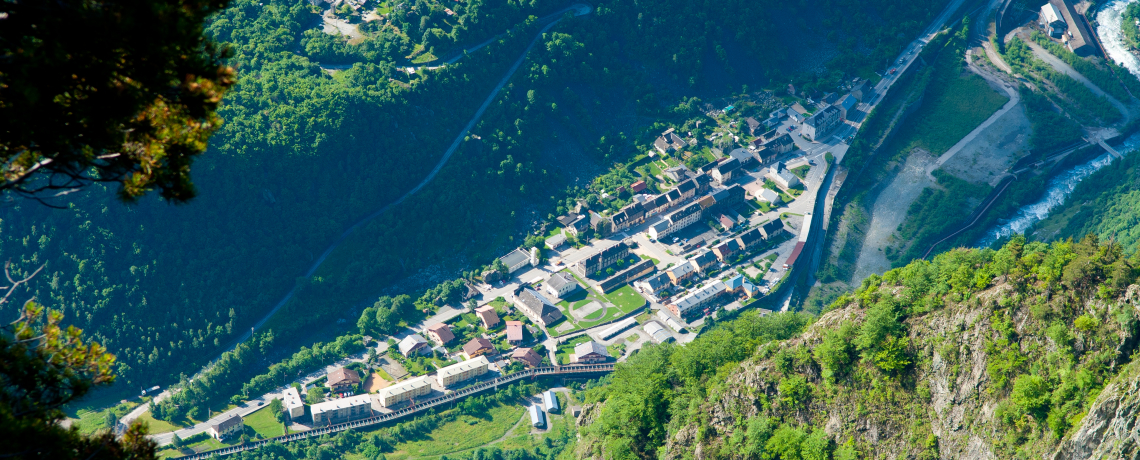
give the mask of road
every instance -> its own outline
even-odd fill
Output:
[[[534,38],[516,61],[508,70],[500,81],[489,93],[486,99],[466,125],[457,135],[453,142],[435,166],[421,182],[395,201],[364,217],[349,227],[332,243],[310,267],[303,276],[307,278],[311,277],[333,251],[361,226],[385,213],[417,193],[432,181],[453,155],[467,134],[476,124],[489,106],[498,96],[500,91],[507,83],[524,61],[529,52],[545,32],[559,22],[559,18],[548,24],[536,33]],[[294,287],[263,317],[254,324],[249,332],[245,332],[208,364],[203,370],[207,368],[220,358],[220,354],[228,351],[251,336],[253,331],[260,328],[295,295],[297,288]],[[589,6],[582,4],[575,4],[563,10],[559,14],[573,10],[576,16],[588,15],[592,10]],[[127,424],[149,409],[149,403],[138,407],[122,419],[122,423]],[[163,400],[171,395],[167,389],[154,398],[156,402]]]
[[[1122,123],[1127,123],[1130,118],[1130,112],[1124,104],[1112,96],[1106,93],[1100,88],[1066,63],[1043,48],[1031,39],[1027,37],[1021,37],[1022,41],[1033,50],[1035,56],[1048,64],[1056,70],[1076,80],[1081,83],[1098,96],[1106,98],[1124,117]]]

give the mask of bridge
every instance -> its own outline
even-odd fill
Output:
[[[1106,151],[1118,159],[1123,159],[1123,155],[1111,147],[1102,139],[1098,137],[1097,143]]]
[[[475,384],[447,394],[392,412],[347,422],[316,428],[302,432],[288,434],[276,437],[194,454],[182,458],[189,460],[200,460],[215,456],[224,456],[259,448],[274,442],[283,443],[390,422],[439,406],[455,402],[469,396],[526,378],[582,374],[607,373],[614,371],[615,363],[603,363],[601,364],[589,364],[537,367]]]

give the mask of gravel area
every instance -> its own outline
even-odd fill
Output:
[[[868,231],[861,250],[851,282],[853,286],[858,286],[863,279],[874,273],[881,273],[891,268],[890,262],[882,250],[895,239],[895,232],[906,216],[910,206],[924,188],[935,185],[926,173],[927,167],[937,160],[929,152],[917,148],[909,156],[901,171],[893,178],[891,182],[878,196],[872,208],[872,216]]]
[[[1031,132],[1031,124],[1025,113],[1024,105],[1019,103],[980,133],[943,165],[941,169],[955,176],[974,183],[986,183],[993,186],[1003,177],[1003,173],[1019,159],[1029,153],[1029,136]]]

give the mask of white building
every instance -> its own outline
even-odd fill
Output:
[[[285,410],[289,415],[291,419],[298,419],[304,415],[304,404],[297,389],[293,387],[288,387],[283,393],[283,405]]]
[[[664,343],[673,339],[672,335],[662,326],[656,322],[648,322],[644,324],[643,328],[653,339],[655,341],[659,343]]]
[[[678,299],[673,303],[666,305],[674,315],[682,318],[689,313],[713,302],[726,292],[727,287],[723,282],[716,280],[685,296]]]
[[[419,377],[407,380],[380,390],[377,394],[377,398],[381,406],[386,407],[390,407],[401,402],[408,401],[419,396],[428,395],[431,391],[431,383],[426,376]]]
[[[340,423],[373,415],[373,407],[376,402],[372,395],[358,395],[350,397],[336,399],[312,405],[311,409],[314,426],[323,426]]]
[[[510,273],[513,273],[532,264],[531,254],[520,248],[516,248],[515,250],[500,258],[500,259],[507,268]]]
[[[562,298],[566,295],[572,292],[579,287],[576,281],[572,275],[568,273],[559,272],[554,274],[550,279],[546,281],[545,286],[546,291],[553,296],[558,298]]]
[[[608,340],[613,337],[632,326],[636,325],[637,321],[635,317],[629,317],[610,326],[598,334],[601,340]]]
[[[444,388],[448,388],[456,383],[470,379],[484,374],[487,372],[490,362],[484,355],[477,358],[452,365],[439,370],[437,374],[437,383]]]
[[[231,417],[214,424],[211,424],[208,430],[209,434],[215,439],[222,440],[241,433],[244,429],[244,423],[242,418],[234,413]]]
[[[532,427],[541,427],[545,426],[545,414],[537,405],[533,405],[528,407],[528,409],[530,416]]]

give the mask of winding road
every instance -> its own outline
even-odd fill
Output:
[[[333,251],[361,226],[382,215],[420,191],[431,182],[447,163],[458,148],[467,134],[475,125],[524,61],[529,52],[541,37],[545,33],[562,19],[558,17],[538,31],[530,43],[513,65],[507,71],[499,83],[495,86],[467,124],[457,135],[453,142],[445,152],[437,164],[421,182],[399,198],[376,211],[362,218],[346,229],[317,259],[304,274],[306,278],[311,277]],[[249,338],[255,330],[260,328],[294,296],[297,290],[295,285],[270,311],[209,363],[203,370],[207,368],[223,354]],[[542,19],[549,19],[573,10],[575,16],[583,16],[592,12],[592,8],[584,4],[574,4]],[[121,419],[121,424],[125,426],[148,410],[149,403],[139,406]],[[154,401],[160,401],[170,396],[169,389],[155,397]],[[492,42],[494,38],[471,49],[475,50]]]

